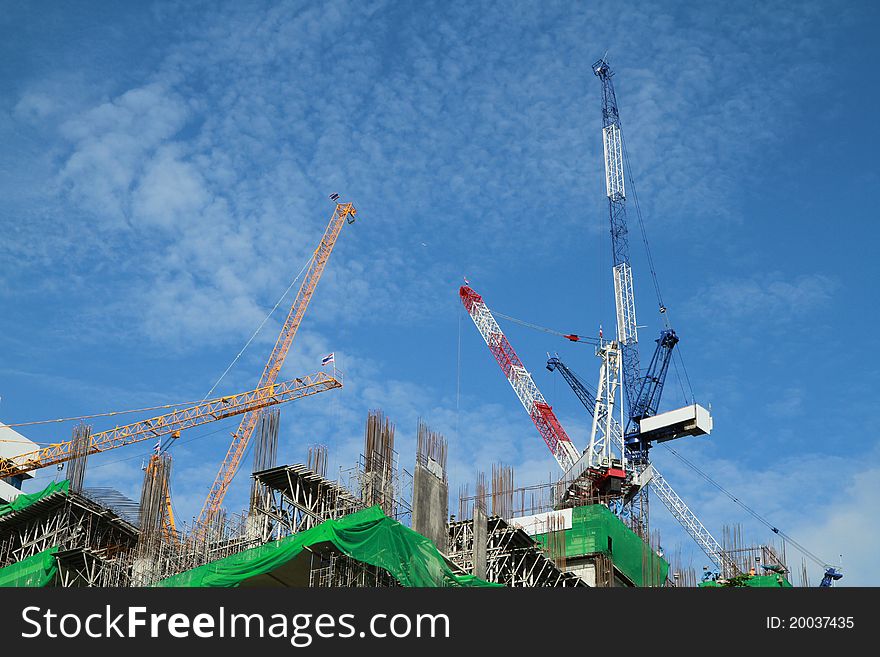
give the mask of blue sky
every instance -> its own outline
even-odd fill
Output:
[[[367,410],[381,407],[396,424],[400,459],[411,464],[419,416],[449,438],[451,494],[496,462],[514,465],[518,486],[546,481],[557,468],[457,300],[462,275],[501,313],[580,334],[613,325],[610,247],[601,163],[600,87],[589,66],[606,51],[613,67],[624,132],[662,290],[696,397],[712,407],[716,428],[710,439],[681,439],[674,448],[825,560],[842,557],[848,585],[878,585],[880,447],[870,421],[878,412],[876,276],[876,120],[877,10],[867,3],[526,3],[90,3],[17,3],[0,15],[0,305],[0,419],[12,423],[202,398],[307,260],[329,216],[331,191],[357,202],[361,221],[345,228],[283,371],[290,377],[319,370],[321,356],[334,350],[346,376],[345,388],[284,407],[280,461],[301,461],[314,441],[330,446],[332,473],[357,458]],[[560,377],[543,370],[547,351],[556,351],[590,382],[597,378],[598,362],[589,349],[508,323],[507,334],[579,447],[586,447],[588,420]],[[228,422],[186,434],[174,451],[174,504],[183,518],[197,513],[237,424]],[[753,542],[772,540],[763,527],[662,448],[653,457],[665,476],[719,539],[723,524],[741,523]],[[86,485],[111,485],[137,498],[146,445],[94,457]],[[224,393],[255,385],[283,316],[277,314],[218,388]],[[637,227],[631,224],[639,319],[648,349],[660,323]],[[665,548],[700,570],[706,560],[656,500],[651,517]],[[37,442],[69,438],[70,425],[46,425],[25,431]],[[233,510],[246,505],[247,476],[240,474],[226,502]],[[673,372],[664,407],[683,401]],[[789,563],[798,572],[801,556],[789,549]],[[56,475],[46,470],[32,488]]]

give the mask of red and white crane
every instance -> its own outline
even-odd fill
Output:
[[[461,286],[460,291],[461,301],[505,375],[520,401],[563,471],[568,471],[575,462],[580,458],[580,454],[567,435],[552,410],[502,331],[500,327],[480,295],[468,286]]]
[[[562,479],[566,488],[589,479],[596,491],[620,495],[632,494],[649,483],[673,515],[713,561],[724,572],[734,574],[739,571],[735,563],[653,465],[634,473],[627,472],[622,424],[613,414],[613,389],[615,380],[619,383],[619,368],[613,372],[603,372],[601,379],[608,385],[610,393],[604,397],[600,380],[600,396],[594,397],[581,386],[581,401],[589,408],[595,404],[592,437],[588,448],[582,456],[566,433],[509,342],[481,296],[468,286],[462,286],[460,290],[461,301],[502,370],[564,473]],[[598,347],[616,352],[620,348],[615,340]],[[612,358],[604,360],[619,365],[619,353],[614,353]],[[601,435],[601,441],[596,440],[596,435]],[[597,418],[601,429],[597,431]],[[620,460],[612,458],[619,454]]]

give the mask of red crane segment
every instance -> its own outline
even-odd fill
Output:
[[[461,301],[521,402],[534,423],[544,441],[564,471],[568,470],[580,456],[532,378],[499,326],[480,295],[468,286],[461,286],[460,291]]]

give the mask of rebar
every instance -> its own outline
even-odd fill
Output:
[[[81,423],[74,427],[71,450],[72,457],[69,461],[68,466],[68,478],[70,482],[70,490],[74,492],[82,492],[87,464],[88,452],[91,442],[91,426]]]
[[[275,466],[277,458],[277,450],[280,421],[280,409],[270,409],[262,413],[257,426],[254,447],[253,465],[252,472],[258,472],[269,469]],[[256,480],[252,480],[250,494],[250,508],[254,509],[257,504],[262,492],[260,486]]]
[[[327,464],[328,460],[328,449],[326,445],[316,444],[309,447],[307,463],[307,467],[321,477],[326,477]]]

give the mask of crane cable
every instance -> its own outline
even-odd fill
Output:
[[[817,564],[825,568],[828,564],[790,536],[780,530],[769,521],[728,491],[690,461],[665,444],[666,449],[676,456],[703,478],[776,534],[786,540]],[[637,217],[651,275],[660,311],[663,316],[666,328],[670,327],[666,306],[663,302],[656,270],[648,241],[635,183],[631,174],[632,168],[629,160],[628,153],[621,131],[622,148]],[[680,348],[673,354],[678,357],[692,400],[694,397],[693,390]],[[673,358],[673,364],[678,375],[678,368]]]
[[[307,260],[299,272],[281,296],[250,337],[245,344],[211,388],[202,400],[207,399],[214,391],[219,384],[237,362],[271,317],[285,299],[308,266],[314,260],[315,254],[314,252],[311,257]]]
[[[566,338],[570,341],[581,343],[581,342],[596,345],[600,342],[599,338],[595,338],[571,333],[567,334],[559,331],[525,321],[499,312],[493,309],[492,313],[496,316],[529,328]]]
[[[776,527],[768,520],[759,514],[709,476],[693,463],[670,447],[664,444],[665,448],[688,466],[714,487],[724,494],[760,522],[766,526],[774,533],[786,540],[802,553],[824,569],[830,565],[828,561],[824,561],[790,536]]]
[[[662,315],[665,327],[669,330],[670,326],[667,308],[663,301],[658,278],[647,236],[646,230],[641,210],[636,186],[632,174],[632,170],[624,137],[621,130],[621,143],[625,164],[637,217],[655,292],[657,299],[660,314]],[[694,401],[695,397],[681,351],[680,345],[676,351],[678,356],[690,394],[690,399]],[[682,383],[676,367],[676,374]]]
[[[643,243],[646,251],[647,259],[660,311],[664,316],[664,320],[668,329],[669,323],[665,316],[666,312],[666,308],[663,302],[657,275],[649,245],[642,215],[636,187],[632,175],[632,168],[629,160],[628,153],[622,131],[620,132],[621,144],[626,168],[633,197],[634,204],[642,238]]]
[[[4,423],[6,427],[22,427],[83,420],[157,410],[162,410],[193,405],[208,399],[223,379],[237,362],[271,317],[291,290],[314,257],[314,253],[308,260],[248,340],[207,393],[201,400],[194,400],[139,408],[120,411],[115,411],[74,416],[43,420],[14,423]],[[0,440],[0,442],[23,442],[25,441]]]
[[[264,327],[269,319],[279,307],[306,269],[315,258],[316,252],[313,252],[301,269],[291,282],[287,288],[268,313],[238,353],[233,359],[205,396],[202,401],[207,400],[220,383],[235,365],[249,346]],[[159,451],[164,452],[170,449],[172,445],[176,444],[176,440],[172,436],[167,438]]]

